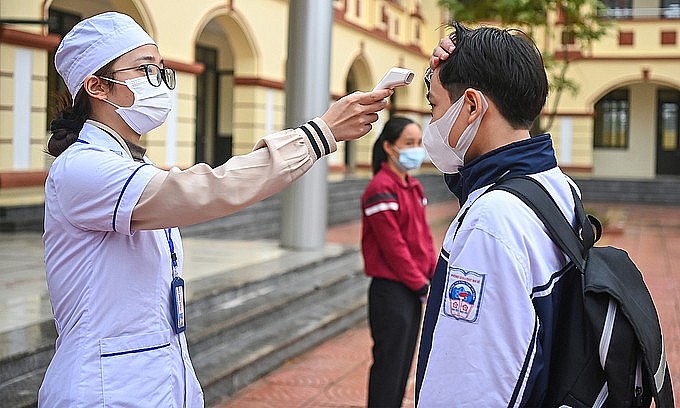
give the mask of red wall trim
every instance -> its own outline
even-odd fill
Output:
[[[190,63],[186,63],[173,60],[164,59],[163,61],[165,66],[174,69],[175,71],[193,74],[195,75],[199,75],[203,73],[205,69],[204,64],[199,62]]]
[[[0,27],[0,43],[3,43],[47,50],[52,51],[56,50],[61,40],[60,36],[53,34],[41,35],[8,28],[4,27]]]
[[[680,61],[680,56],[676,55],[662,56],[601,56],[582,56],[579,51],[574,53],[570,53],[570,62],[579,61],[583,61],[587,62],[592,61],[644,61],[648,62],[661,61]],[[558,51],[555,56],[558,58],[564,58],[564,53]],[[579,54],[579,58],[574,58],[575,54]]]
[[[574,51],[569,51],[565,52],[563,51],[559,51],[555,52],[555,58],[561,60],[566,58],[571,61],[579,59],[583,59],[583,54],[578,50]]]
[[[580,59],[583,61],[646,61],[650,62],[655,61],[680,61],[680,56],[674,56],[628,56],[596,57],[586,57]]]
[[[329,172],[334,173],[345,173],[347,170],[347,166],[344,164],[329,164],[328,167]]]
[[[48,172],[44,169],[39,171],[22,171],[0,172],[0,189],[6,188],[27,187],[44,186]]]
[[[592,166],[579,166],[563,165],[559,165],[560,169],[565,172],[568,173],[590,173],[594,170]]]
[[[3,27],[0,27],[0,42],[10,44],[24,46],[52,51],[56,50],[62,38],[55,34],[41,35]],[[199,75],[206,69],[202,63],[187,63],[164,59],[165,65],[178,71]]]
[[[344,10],[342,11],[335,9],[334,18],[335,22],[342,24],[367,35],[388,43],[403,50],[428,59],[430,55],[423,52],[418,46],[412,45],[405,45],[389,39],[386,31],[375,28],[372,31],[363,27],[348,21],[344,17]]]
[[[259,86],[267,88],[277,89],[282,90],[285,88],[285,82],[279,81],[269,80],[261,78],[255,77],[234,77],[234,85],[247,86]]]

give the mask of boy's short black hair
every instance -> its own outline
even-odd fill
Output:
[[[519,30],[509,30],[490,27],[471,29],[455,21],[452,25],[455,31],[451,34],[451,38],[456,47],[447,60],[441,63],[438,77],[453,101],[459,98],[467,88],[477,89],[494,102],[504,118],[516,129],[530,129],[545,104],[548,92],[548,81],[542,57],[534,42],[525,34]]]

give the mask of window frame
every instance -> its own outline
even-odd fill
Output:
[[[58,95],[68,92],[68,88],[63,80],[56,70],[55,64],[53,63],[56,50],[48,51],[48,61],[50,62],[47,66],[47,101],[46,106],[47,112],[45,126],[48,131],[50,128],[50,124],[57,109],[58,101],[57,99]],[[76,24],[82,20],[82,16],[56,8],[50,8],[48,11],[48,32],[51,34],[57,34],[63,38]]]
[[[593,149],[609,149],[624,150],[629,148],[630,142],[630,90],[627,88],[618,88],[608,93],[599,100],[595,105],[595,110],[593,138]]]

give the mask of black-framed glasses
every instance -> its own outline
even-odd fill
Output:
[[[169,89],[174,89],[176,85],[176,74],[174,70],[166,67],[162,68],[157,65],[152,63],[148,63],[137,66],[119,69],[106,73],[111,74],[124,71],[139,69],[144,70],[147,79],[152,86],[159,87],[163,81]]]

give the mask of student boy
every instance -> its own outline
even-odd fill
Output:
[[[461,208],[446,234],[431,287],[424,323],[417,368],[416,401],[421,407],[470,406],[499,407],[540,406],[547,386],[552,338],[552,317],[556,311],[554,299],[560,288],[558,277],[567,260],[547,235],[541,221],[516,197],[504,191],[483,192],[501,178],[523,175],[534,177],[547,189],[568,220],[574,225],[574,202],[570,188],[573,183],[558,167],[549,134],[531,137],[529,131],[546,101],[548,83],[541,55],[532,41],[519,31],[487,27],[471,29],[454,22],[454,33],[435,49],[426,81],[429,88],[427,98],[432,108],[432,121],[424,130],[423,143],[434,165],[445,174],[448,187],[459,199]]]

